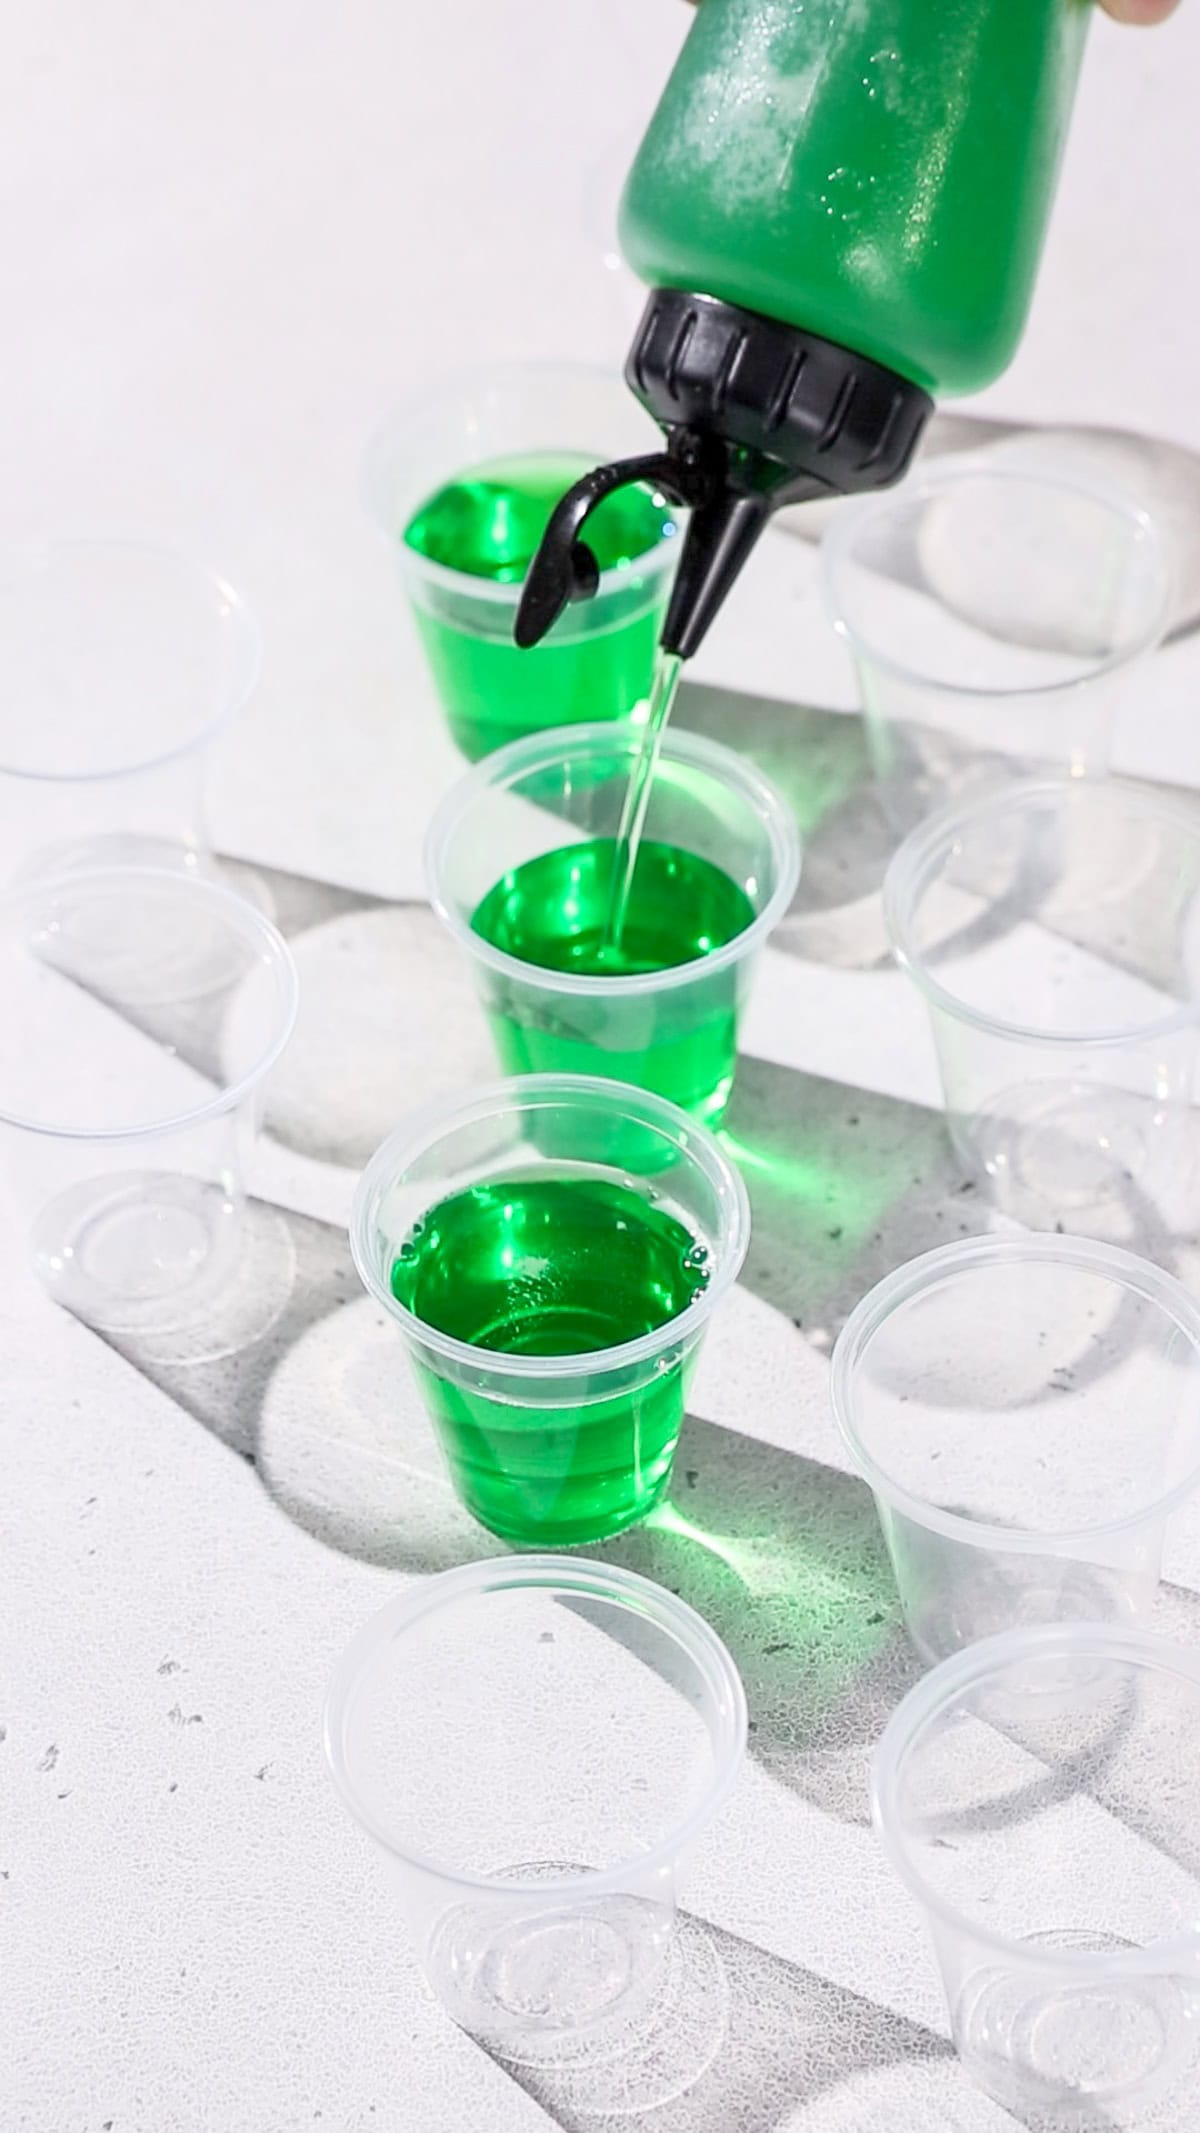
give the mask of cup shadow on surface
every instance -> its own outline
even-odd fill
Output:
[[[691,1413],[680,1440],[671,1496],[646,1525],[604,1545],[603,1555],[651,1575],[693,1604],[727,1641],[747,1685],[754,1762],[798,1797],[845,1825],[866,1824],[869,1757],[887,1716],[921,1668],[906,1639],[870,1492],[862,1482],[795,1447],[783,1448]],[[360,1290],[342,1228],[261,1199],[248,1203],[249,1273],[232,1333],[219,1352],[154,1352],[131,1336],[107,1336],[111,1347],[249,1463],[279,1508],[318,1542],[375,1565],[421,1575],[502,1551],[455,1501],[393,1325]],[[817,1352],[827,1351],[853,1303],[882,1273],[926,1248],[989,1227],[983,1197],[957,1172],[940,1114],[744,1056],[725,1134],[751,1191],[754,1233],[742,1283]],[[571,2076],[509,2072],[570,2133],[601,2133],[634,2110],[652,2133],[775,2133],[799,2104],[861,2081],[961,2081],[939,2036],[716,1927],[696,1926],[718,1958],[727,1996],[724,2041],[698,2078],[685,2066],[677,2085],[658,2048],[625,2068],[623,2101]],[[266,1131],[304,1154],[348,1165],[420,1097],[396,1090],[387,1025],[371,1034],[379,1066],[345,1041],[345,1081],[322,1087],[327,1062],[302,1064],[271,1102]],[[293,946],[316,943],[351,966],[358,952],[335,944],[353,928],[408,927],[402,962],[426,928],[432,983],[413,1043],[429,1091],[462,1069],[453,1016],[443,1014],[452,963],[430,913],[276,876],[270,886]],[[1168,1587],[1164,1627],[1196,1636],[1200,1598]],[[337,1033],[337,981],[311,990],[317,1021]],[[468,990],[461,1009],[470,1044],[486,1045],[483,1021]],[[891,2088],[871,2095],[880,2127],[891,2127]],[[840,2115],[856,2132],[877,2120]]]
[[[870,1494],[864,1483],[829,1466],[689,1414],[680,1440],[671,1497],[647,1523],[595,1551],[675,1590],[707,1618],[728,1643],[745,1681],[751,1712],[750,1752],[782,1782],[842,1820],[865,1821],[867,1754],[887,1712],[915,1675]],[[255,1212],[284,1222],[293,1247],[296,1273],[286,1306],[260,1338],[235,1352],[194,1362],[152,1355],[132,1336],[108,1335],[109,1345],[250,1464],[279,1508],[320,1543],[380,1567],[424,1575],[503,1552],[505,1546],[473,1521],[454,1496],[394,1327],[359,1289],[344,1233],[333,1226],[255,1203]]]
[[[827,1352],[848,1314],[866,1290],[894,1267],[937,1245],[988,1230],[991,1216],[984,1195],[959,1170],[941,1112],[744,1055],[723,1129],[724,1144],[743,1172],[751,1203],[751,1240],[741,1284],[792,1321],[814,1347]]]
[[[880,804],[861,713],[825,709],[690,681],[681,684],[673,716],[675,724],[747,754],[791,804],[803,842],[801,876],[789,911],[770,938],[775,951],[831,967],[864,970],[886,968],[892,959],[880,898],[884,876],[902,837]],[[938,943],[937,960],[982,952],[1035,915],[1056,886],[1044,856],[1034,851],[1027,855],[1007,886],[1008,893]],[[1024,772],[1000,751],[974,748],[952,736],[916,727],[918,746],[935,749],[948,783],[957,787],[970,777],[974,790],[1001,788]],[[1094,914],[1083,908],[1049,927],[1080,946],[1108,954],[1122,968],[1122,956],[1110,929],[1097,938]],[[1165,798],[1182,811],[1196,811],[1195,793],[1126,777],[1122,784]],[[1137,972],[1145,971],[1148,934],[1156,915],[1147,908],[1127,943]]]
[[[751,1203],[751,1242],[740,1282],[794,1322],[813,1347],[827,1352],[857,1300],[894,1268],[934,1248],[995,1229],[994,1211],[984,1191],[961,1171],[940,1113],[743,1055],[723,1131],[725,1144],[743,1172]],[[1193,1236],[1177,1233],[1133,1179],[1126,1179],[1086,1232],[1141,1254],[1186,1281]],[[1131,1298],[1108,1328],[1110,1338],[1079,1359],[1074,1382],[1077,1389],[1104,1374],[1119,1354],[1121,1323],[1136,1320],[1140,1306]]]
[[[1062,473],[1116,487],[1146,508],[1165,535],[1173,552],[1173,594],[1165,641],[1170,644],[1190,636],[1200,624],[1200,455],[1179,443],[1143,432],[1084,424],[1018,424],[991,417],[937,410],[924,432],[917,459],[922,466],[948,455],[968,454],[985,464],[1054,467]],[[798,505],[779,513],[774,528],[788,537],[815,544],[839,506],[836,502]]]
[[[894,2114],[870,2120],[881,2129],[902,2121],[905,2092],[920,2084],[922,2067],[953,2061],[952,2046],[933,2031],[707,1922],[702,1924],[680,1916],[681,1934],[703,1934],[723,1984],[724,2036],[698,2080],[680,2065],[671,2095],[674,2038],[668,2026],[628,2057],[581,2079],[570,2072],[504,2068],[566,2133],[607,2133],[607,2129],[635,2124],[649,2133],[769,2133],[791,2123],[798,2108],[869,2075],[894,2076],[884,2087]],[[945,2069],[946,2096],[959,2078],[950,2063]],[[847,2118],[838,2125],[863,2127],[865,2120]]]
[[[684,680],[676,698],[672,719],[679,727],[736,749],[748,756],[786,799],[794,813],[802,844],[801,874],[791,906],[770,939],[777,951],[846,968],[870,969],[886,962],[889,954],[878,901],[879,890],[897,838],[877,799],[861,716]]]
[[[225,1341],[217,1353],[153,1350],[130,1335],[110,1336],[110,1343],[234,1449],[257,1460],[264,1485],[297,1522],[328,1544],[372,1562],[421,1573],[488,1552],[496,1545],[455,1503],[395,1329],[359,1289],[344,1230],[308,1216],[251,1200],[247,1226],[260,1243],[263,1271],[245,1283],[237,1307],[250,1337]],[[793,1325],[811,1349],[825,1353],[861,1294],[893,1266],[936,1244],[985,1231],[989,1213],[979,1194],[958,1178],[938,1114],[750,1058],[742,1059],[726,1140],[743,1167],[751,1195],[753,1230],[741,1284]],[[683,1523],[673,1535],[653,1527],[629,1546],[687,1555],[688,1523],[720,1537],[725,1508],[736,1515],[732,1538],[762,1541],[770,1560],[796,1558],[800,1606],[807,1590],[805,1489],[826,1490],[822,1515],[833,1515],[828,1491],[837,1486],[862,1507],[868,1530],[875,1530],[868,1494],[859,1483],[805,1458],[692,1416],[677,1456],[673,1502]],[[685,1474],[704,1471],[696,1435],[722,1450],[699,1501]],[[730,1571],[697,1541],[714,1594],[697,1602],[708,1613]],[[761,1643],[778,1642],[778,1622],[766,1618]]]
[[[470,978],[434,915],[423,902],[395,903],[296,876],[258,869],[297,965],[302,1005],[293,1041],[274,1071],[266,1092],[263,1133],[282,1147],[316,1161],[353,1169],[361,1168],[403,1116],[455,1087],[496,1078],[499,1070]]]
[[[402,1116],[449,1089],[495,1078],[498,1070],[484,1018],[466,970],[451,953],[434,916],[424,905],[389,905],[351,891],[260,868],[259,874],[300,968],[302,1004],[298,1028],[266,1091],[264,1138],[281,1149],[347,1170],[360,1167]],[[820,1346],[820,1292],[839,1271],[854,1272],[856,1291],[834,1279],[832,1301],[844,1311],[877,1276],[916,1251],[985,1224],[982,1193],[956,1169],[941,1114],[743,1056],[725,1129],[726,1143],[745,1171],[754,1206],[755,1232],[747,1281],[756,1291],[788,1312]],[[1131,1178],[1105,1213],[1103,1235],[1146,1252],[1174,1271],[1178,1240]],[[153,1033],[200,1070],[214,1072],[218,1063],[196,1003],[155,1010]],[[834,916],[853,922],[857,946],[848,963],[871,968],[885,958],[876,881],[866,898],[844,902]],[[691,695],[732,705],[740,737],[752,749],[752,714],[761,705],[794,738],[795,708],[694,688]],[[793,934],[775,944],[808,960],[839,960],[823,943]],[[815,773],[811,791],[829,795],[843,774]],[[819,827],[797,892],[803,900],[821,834]],[[857,729],[855,719],[817,713],[836,729]],[[911,1189],[910,1221],[892,1203]],[[877,849],[864,880],[887,856]]]
[[[130,1335],[109,1335],[109,1344],[256,1469],[263,1486],[293,1521],[324,1544],[371,1563],[418,1575],[498,1552],[499,1545],[455,1501],[393,1324],[360,1290],[342,1228],[260,1199],[248,1202],[246,1264],[228,1327],[189,1347],[151,1346]],[[912,1671],[872,1502],[865,1485],[792,1445],[784,1449],[692,1413],[681,1437],[671,1498],[647,1526],[609,1544],[612,1555],[679,1589],[725,1635],[745,1675],[754,1719],[753,1754],[792,1788],[843,1819],[862,1820],[867,1748]],[[990,1215],[981,1195],[958,1174],[940,1113],[744,1056],[724,1136],[750,1188],[754,1231],[741,1285],[798,1332],[797,1355],[828,1352],[850,1308],[884,1272],[934,1245],[987,1229]],[[269,882],[277,911],[302,944],[382,920],[435,926],[431,914],[277,876]],[[387,1041],[350,1047],[338,1146],[361,1144],[408,1109],[389,1079],[394,1054]],[[421,1024],[426,1082],[442,1087],[459,1062],[445,1005],[452,961],[439,938]],[[336,1010],[318,989],[311,1004],[319,1025],[334,1025]],[[307,1116],[299,1100],[288,1113],[285,1081],[276,1097],[276,1116]],[[296,1084],[315,1089],[323,1072],[301,1061]],[[473,1030],[486,1043],[482,1017],[468,1000]],[[382,1091],[390,1102],[386,1120],[373,1116]],[[327,1096],[309,1112],[339,1107]]]
[[[423,902],[399,903],[284,872],[221,859],[228,886],[247,897],[273,919],[293,954],[301,984],[297,1030],[266,1086],[261,1132],[281,1147],[308,1159],[349,1169],[361,1168],[402,1116],[456,1086],[497,1077],[499,1070],[473,986],[432,912]],[[119,1002],[126,1020],[215,1082],[221,1079],[225,999],[204,995],[134,1008]]]
[[[880,891],[887,868],[901,837],[883,809],[874,777],[862,715],[760,696],[735,689],[685,681],[680,688],[672,718],[680,726],[748,754],[791,806],[800,832],[803,853],[800,879],[790,909],[770,938],[775,951],[838,968],[868,970],[888,965],[890,948],[883,924]],[[1012,763],[997,751],[974,749],[948,735],[930,735],[947,779],[999,780],[1012,775]]]
[[[755,1761],[796,1795],[843,1822],[865,1825],[869,1819],[867,1784],[871,1750],[891,1709],[922,1669],[905,1636],[888,1559],[870,1491],[862,1481],[814,1459],[752,1439],[689,1414],[680,1440],[671,1495],[644,1525],[606,1543],[596,1552],[675,1591],[709,1622],[727,1644],[744,1682],[750,1713],[748,1747]]]
[[[751,1712],[750,1748],[757,1761],[798,1794],[845,1821],[865,1821],[868,1751],[894,1701],[915,1676],[870,1492],[862,1482],[829,1466],[689,1414],[680,1439],[671,1496],[645,1524],[595,1550],[675,1590],[709,1620],[728,1644],[745,1681]],[[260,1340],[236,1353],[193,1364],[148,1356],[133,1337],[109,1335],[109,1345],[251,1465],[279,1508],[320,1543],[382,1568],[423,1575],[504,1552],[504,1544],[474,1522],[455,1498],[393,1325],[359,1292],[344,1235],[337,1228],[287,1213],[297,1270],[289,1304]]]

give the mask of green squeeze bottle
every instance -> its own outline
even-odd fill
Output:
[[[633,164],[622,205],[621,245],[652,290],[626,366],[627,382],[664,429],[664,451],[587,474],[559,501],[528,574],[515,628],[518,643],[536,643],[568,600],[588,595],[598,574],[582,530],[595,503],[628,480],[647,479],[691,513],[661,643],[682,659],[694,652],[773,508],[808,497],[885,486],[904,474],[937,394],[976,390],[1000,373],[1016,348],[1030,301],[1083,50],[1091,0],[703,0]]]

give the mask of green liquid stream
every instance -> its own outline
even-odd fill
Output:
[[[608,945],[620,944],[664,732],[681,677],[683,663],[678,656],[659,650],[656,656],[647,718],[633,762],[618,828],[605,932]]]

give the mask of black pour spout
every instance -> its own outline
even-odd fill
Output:
[[[626,366],[626,382],[665,431],[664,450],[597,468],[573,485],[556,506],[526,578],[514,626],[515,642],[525,648],[538,644],[570,601],[591,596],[599,586],[599,565],[582,535],[589,514],[603,498],[627,483],[645,482],[691,513],[660,641],[665,650],[686,659],[695,652],[773,511],[784,504],[889,485],[905,473],[933,403],[920,387],[873,361],[835,343],[712,298],[665,289],[652,291]]]

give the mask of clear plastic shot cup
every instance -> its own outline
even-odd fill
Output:
[[[353,1639],[335,1668],[325,1712],[325,1750],[341,1799],[386,1857],[427,1979],[453,2019],[489,2049],[520,2064],[575,2062],[614,2053],[659,2006],[669,2021],[677,1880],[690,1852],[734,1785],[747,1734],[746,1702],[736,1667],[712,1629],[680,1599],[628,1570],[541,1554],[465,1566],[423,1581],[390,1600]]]
[[[963,1165],[1007,1213],[1033,1227],[1086,1227],[1117,1212],[1167,1211],[1194,1169],[1197,1002],[1200,997],[1200,818],[1184,804],[1117,780],[1024,782],[936,816],[906,839],[889,867],[884,889],[885,919],[898,960],[925,998],[941,1072],[949,1130]]]
[[[876,1749],[873,1812],[886,1853],[926,1915],[960,2058],[976,2083],[1023,2124],[1051,2133],[1146,2125],[1159,2133],[1187,2133],[1195,2125],[1200,2021],[1200,1655],[1145,1633],[1092,1623],[1017,1630],[968,1648],[926,1675],[897,1708]]]
[[[363,1284],[399,1325],[457,1494],[479,1523],[515,1544],[572,1545],[613,1534],[645,1517],[668,1488],[690,1377],[709,1318],[740,1270],[750,1237],[748,1204],[741,1178],[712,1135],[659,1098],[597,1079],[562,1075],[512,1079],[432,1107],[398,1130],[375,1155],[361,1179],[351,1218],[352,1252]]]
[[[264,1082],[290,1036],[297,1008],[297,980],[290,956],[279,934],[255,909],[216,885],[169,870],[113,868],[29,881],[0,894],[0,1138],[11,1196],[27,1225],[34,1268],[54,1298],[100,1328],[151,1331],[192,1324],[236,1272],[245,1171],[258,1124]]]
[[[534,737],[490,756],[453,787],[429,825],[424,868],[433,907],[469,958],[502,1067],[511,1073],[562,1071],[599,1074],[659,1093],[715,1126],[726,1109],[734,1081],[739,1023],[763,944],[791,902],[800,868],[799,838],[790,806],[745,758],[709,740],[668,730],[656,768],[621,942],[631,953],[595,975],[595,946],[608,910],[622,809],[641,743],[637,727],[593,725]]]
[[[1172,582],[1166,549],[1147,514],[1120,494],[1082,481],[1072,472],[958,462],[916,473],[899,490],[840,508],[823,538],[827,603],[856,663],[869,744],[886,809],[903,829],[971,785],[1050,767],[1077,774],[1107,769],[1115,713],[1141,662],[1161,639],[1169,609]]]
[[[922,1656],[932,1662],[981,1637],[1015,1626],[1075,1619],[1121,1622],[1148,1612],[1155,1600],[1168,1517],[1200,1486],[1200,1309],[1179,1283],[1144,1259],[1104,1243],[1077,1238],[1028,1236],[969,1238],[926,1254],[889,1274],[856,1306],[834,1347],[831,1384],[833,1409],[851,1457],[874,1492],[910,1634]]]
[[[0,877],[9,878],[114,864],[170,866],[203,873],[209,850],[203,803],[206,757],[213,739],[244,706],[258,678],[258,629],[229,583],[178,549],[116,538],[59,538],[0,549]]]
[[[583,472],[613,459],[661,450],[661,433],[615,372],[568,364],[530,363],[458,378],[400,408],[387,419],[368,448],[365,475],[367,508],[394,551],[404,587],[452,736],[471,761],[525,734],[571,722],[629,716],[648,696],[659,631],[679,546],[678,513],[634,491],[592,524],[605,548],[596,596],[570,604],[538,647],[523,651],[514,644],[513,627],[527,564],[555,501]],[[456,507],[433,520],[422,510],[450,486],[474,480],[486,485],[485,496],[457,493]],[[513,507],[512,492],[545,499],[537,519]],[[419,533],[430,553],[413,544]]]

